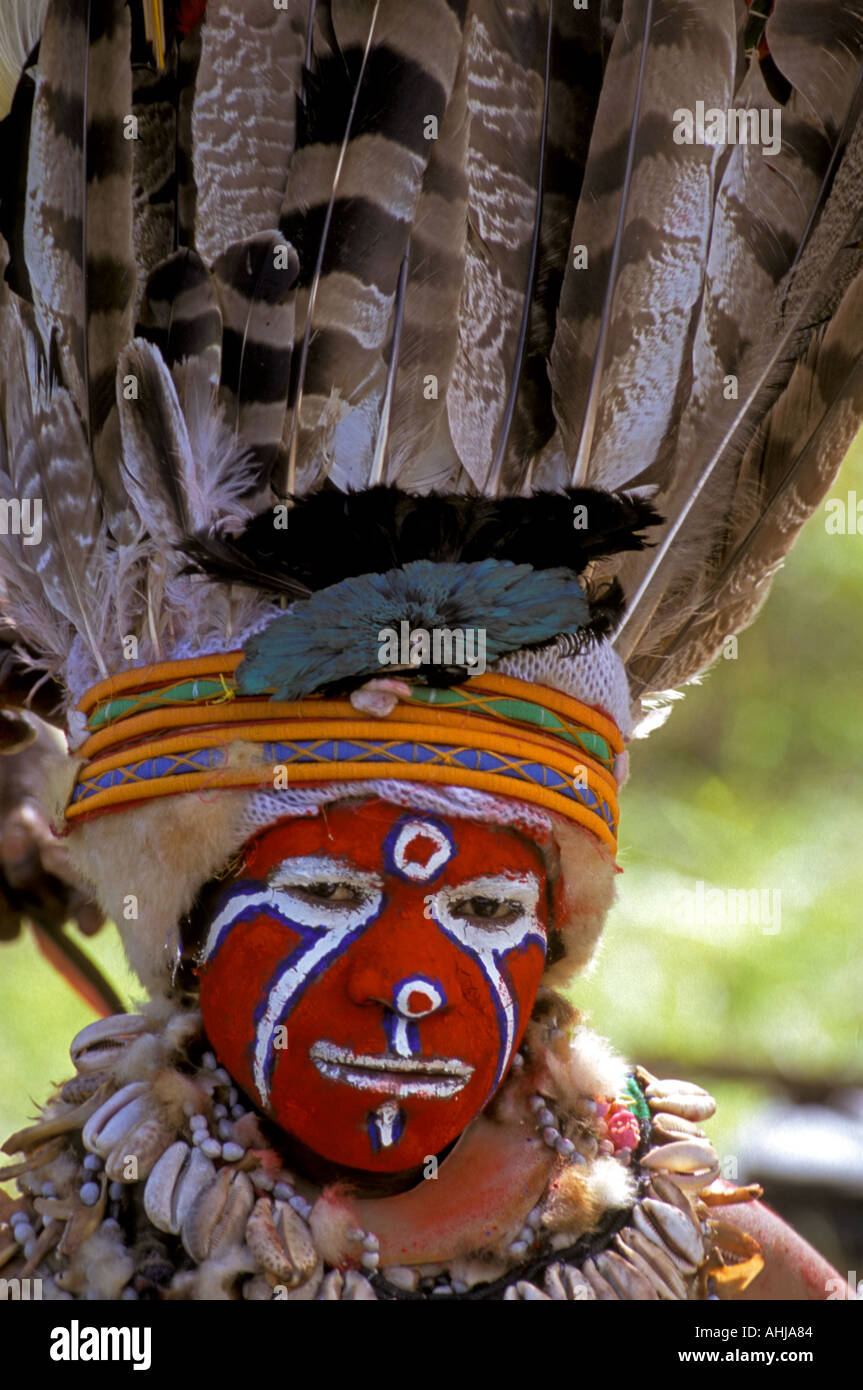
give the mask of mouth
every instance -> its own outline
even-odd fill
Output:
[[[360,1090],[382,1091],[393,1097],[411,1096],[444,1099],[451,1098],[463,1089],[472,1076],[474,1068],[457,1059],[439,1058],[406,1058],[388,1054],[359,1054],[330,1042],[320,1041],[310,1048],[309,1057],[322,1076]]]

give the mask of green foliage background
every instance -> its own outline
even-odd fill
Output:
[[[863,892],[863,805],[860,794],[863,731],[860,645],[863,638],[863,534],[828,535],[823,508],[808,525],[755,627],[740,635],[737,659],[723,661],[673,709],[668,725],[632,748],[632,777],[622,796],[621,885],[597,968],[573,990],[574,1002],[591,1013],[595,1025],[631,1058],[672,1056],[689,1079],[699,1079],[699,1064],[717,1059],[773,1070],[863,1078],[863,955],[858,918]],[[54,1082],[69,1074],[68,1043],[92,1015],[39,956],[29,935],[0,950],[0,1127],[4,1135],[28,1121]],[[677,896],[701,880],[708,888],[781,890],[781,932],[766,935],[758,925],[726,928],[680,924]],[[722,1102],[710,1132],[721,1154],[733,1152],[736,1123],[764,1100],[764,1086],[709,1083]],[[83,945],[101,962],[120,993],[133,1002],[137,992],[112,929]],[[830,496],[846,500],[855,486],[863,500],[863,441],[857,441]]]

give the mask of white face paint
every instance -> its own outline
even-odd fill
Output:
[[[322,1040],[311,1047],[310,1056],[318,1070],[323,1076],[361,1090],[380,1090],[385,1087],[394,1097],[412,1096],[445,1099],[457,1094],[466,1084],[473,1073],[473,1068],[457,1059],[437,1058],[410,1059],[384,1054],[377,1055],[357,1054],[350,1049]]]
[[[544,929],[538,917],[539,881],[534,874],[481,876],[453,886],[444,887],[431,897],[430,912],[436,922],[454,938],[473,951],[483,954],[508,951],[519,946],[532,934],[544,939]],[[497,905],[498,916],[490,915],[484,918],[471,915],[468,910],[470,903],[476,899]]]
[[[533,940],[545,947],[546,932],[537,912],[540,887],[538,876],[529,873],[518,875],[501,874],[477,877],[457,885],[443,887],[429,899],[429,912],[440,927],[478,960],[495,995],[502,1032],[502,1041],[495,1081],[496,1086],[508,1067],[514,1046],[516,1025],[516,1005],[506,979],[499,965],[500,956]],[[482,906],[482,916],[470,909]]]
[[[408,881],[419,883],[431,881],[443,866],[454,856],[455,846],[452,837],[438,824],[420,819],[410,819],[400,826],[391,846],[392,865],[398,875]]]
[[[278,1022],[293,998],[343,949],[351,937],[377,919],[383,904],[383,883],[379,875],[360,870],[349,863],[326,856],[309,855],[282,860],[269,874],[266,888],[242,889],[233,894],[212,922],[201,955],[202,962],[209,960],[226,936],[239,923],[264,911],[303,934],[306,940],[289,958],[270,988],[265,1005],[257,1021],[253,1065],[254,1082],[261,1104],[266,1105],[269,1098],[269,1072],[274,1054],[273,1041]]]

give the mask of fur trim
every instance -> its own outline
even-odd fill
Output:
[[[76,826],[65,840],[73,866],[93,890],[104,911],[118,926],[130,965],[149,992],[165,991],[178,957],[180,921],[191,908],[199,888],[222,868],[239,845],[238,824],[246,793],[221,790],[210,797],[193,794],[158,799],[136,805],[132,814],[107,815]]]
[[[563,940],[565,955],[547,969],[542,982],[552,988],[561,988],[591,960],[599,940],[607,913],[615,897],[615,879],[618,871],[612,856],[588,831],[553,814],[553,838],[559,854],[559,875],[555,887],[554,920]]]

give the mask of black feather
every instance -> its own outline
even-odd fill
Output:
[[[362,492],[345,493],[330,487],[296,500],[289,512],[289,527],[277,530],[272,510],[256,515],[236,538],[190,537],[183,547],[196,569],[213,579],[263,588],[273,593],[295,593],[298,582],[314,592],[359,574],[386,572],[415,560],[467,563],[492,558],[527,564],[538,570],[563,567],[580,575],[591,562],[626,551],[643,549],[647,543],[642,531],[662,520],[651,504],[640,497],[585,488],[500,499],[433,493],[420,497],[383,484]]]

